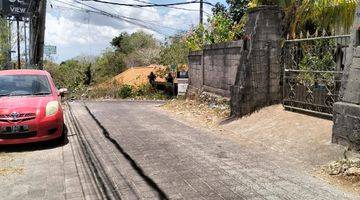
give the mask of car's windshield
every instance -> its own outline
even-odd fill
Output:
[[[47,76],[43,75],[0,75],[0,98],[6,96],[18,96],[41,95],[47,95],[51,94],[51,91],[49,82]]]

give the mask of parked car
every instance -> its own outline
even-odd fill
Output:
[[[68,91],[64,89],[57,90],[49,73],[41,70],[5,70],[0,72],[0,145],[19,144],[55,140],[61,141],[61,140],[65,139],[63,111],[60,103],[61,95]]]

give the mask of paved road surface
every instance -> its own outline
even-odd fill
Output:
[[[23,172],[1,177],[0,194],[3,199],[22,199],[27,196],[31,199],[166,199],[346,199],[356,199],[351,196],[326,183],[298,170],[296,166],[282,158],[274,156],[265,151],[249,148],[206,131],[191,127],[173,119],[156,107],[157,103],[145,102],[73,102],[66,115],[68,125],[70,142],[65,146],[52,149],[21,153],[21,156],[14,161],[25,168]],[[12,177],[10,181],[6,182],[8,178]]]
[[[110,198],[133,199],[152,199],[164,196],[171,199],[346,199],[343,193],[325,183],[300,172],[293,166],[284,162],[281,158],[273,158],[265,152],[258,152],[253,149],[243,148],[238,144],[206,132],[195,129],[172,119],[157,110],[154,103],[126,102],[111,102],[91,103],[84,104],[80,103],[71,103],[72,111],[78,123],[81,137],[89,148],[87,151],[92,153],[89,160],[97,167],[97,182],[103,183],[106,187],[100,187],[99,195],[106,195]]]

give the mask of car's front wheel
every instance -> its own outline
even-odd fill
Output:
[[[68,134],[68,130],[66,125],[64,123],[63,127],[63,131],[60,137],[55,140],[55,143],[59,145],[64,145],[68,143],[68,136],[67,138]]]

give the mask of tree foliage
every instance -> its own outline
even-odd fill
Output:
[[[250,0],[229,0],[225,1],[227,2],[229,6],[229,10],[228,11],[229,15],[234,23],[240,23],[242,18],[243,18],[247,11]]]
[[[188,59],[189,49],[186,44],[184,39],[184,35],[183,34],[179,34],[172,37],[168,38],[165,44],[160,53],[160,64],[168,66],[173,64],[178,65],[183,65],[188,63]]]
[[[196,50],[200,50],[206,45],[217,43],[232,41],[240,38],[243,36],[244,30],[243,30],[245,23],[235,23],[228,17],[222,13],[220,13],[208,19],[208,25],[200,25],[192,29],[188,34],[186,39],[186,43],[189,48],[194,51]]]
[[[277,5],[281,7],[284,11],[285,15],[284,19],[285,31],[285,35],[289,34],[291,38],[295,38],[301,32],[313,32],[316,30],[325,30],[329,34],[335,31],[338,33],[344,33],[348,32],[353,22],[354,18],[357,1],[355,0],[252,0],[252,6],[263,5]]]
[[[70,60],[63,62],[59,65],[50,61],[46,61],[44,62],[45,68],[52,76],[54,80],[55,84],[58,88],[68,88],[72,93],[77,92],[75,91],[81,89],[84,87],[84,83],[86,79],[86,75],[85,74],[87,63],[84,63],[77,60]]]
[[[125,32],[116,37],[112,40],[111,45],[117,49],[115,50],[121,53],[128,54],[129,54],[139,49],[152,48],[157,48],[159,45],[157,41],[153,36],[141,31],[130,34],[126,33]]]
[[[247,17],[246,12],[248,8],[249,0],[225,0],[229,6],[228,8],[220,3],[215,4],[212,10],[213,16],[208,19],[208,23],[205,25],[200,24],[200,25],[191,29],[188,34],[187,38],[186,43],[191,50],[198,50],[202,49],[204,45],[231,41],[243,38],[243,35]]]
[[[226,6],[219,2],[217,2],[212,9],[212,13],[215,15],[223,13],[223,14],[227,12],[227,10]]]
[[[7,59],[8,54],[10,49],[9,38],[10,32],[9,27],[6,20],[2,18],[0,18],[0,69],[5,66]]]
[[[124,60],[126,55],[125,54],[114,51],[107,49],[103,54],[98,57],[93,66],[93,80],[95,83],[99,83],[105,81],[105,80],[114,76],[126,70],[127,68]]]
[[[128,67],[133,67],[147,65],[158,62],[159,58],[160,49],[160,45],[158,41],[151,35],[145,33],[145,32],[140,31],[131,34],[125,33],[125,32],[114,38],[111,43],[112,46],[115,47],[115,53],[123,55],[124,59],[124,64]]]

